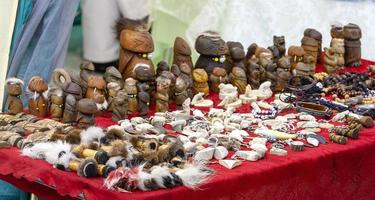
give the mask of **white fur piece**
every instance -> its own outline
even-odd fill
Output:
[[[85,144],[87,145],[94,141],[95,140],[97,140],[105,136],[105,135],[102,128],[96,127],[90,127],[85,130],[82,131],[80,135],[81,135],[81,144]]]
[[[115,157],[110,157],[106,163],[106,165],[116,168],[117,168],[117,166],[116,162],[126,159],[124,157],[120,156],[113,156]]]
[[[206,170],[203,170],[201,166],[199,165],[189,165],[182,169],[177,171],[176,174],[176,175],[180,177],[183,183],[183,185],[189,188],[194,189],[198,189],[199,185],[206,181],[211,174],[211,172]]]
[[[172,180],[173,178],[168,169],[169,168],[159,166],[155,166],[152,170],[150,174],[151,174],[151,176],[155,181],[157,185],[161,188],[166,188],[166,186],[164,184],[163,177],[167,177],[169,176]]]
[[[5,83],[6,84],[19,84],[23,86],[24,84],[23,80],[19,79],[15,77],[10,77],[12,78],[8,78]]]
[[[138,181],[138,188],[143,191],[147,191],[151,189],[148,188],[144,185],[145,181],[148,181],[152,179],[152,175],[151,174],[144,171],[143,169],[144,165],[140,165],[142,166],[139,166],[138,175],[137,173]]]
[[[52,165],[61,164],[66,168],[68,168],[69,161],[73,158],[74,158],[74,156],[71,152],[71,145],[68,143],[60,141],[55,142],[38,143],[31,147],[23,149],[22,151],[22,155],[36,159],[43,159]],[[60,152],[66,152],[60,158],[59,157]]]
[[[108,104],[107,100],[103,100],[105,101],[102,103],[96,103],[96,105],[98,109],[98,110],[103,111],[107,109],[108,108]]]

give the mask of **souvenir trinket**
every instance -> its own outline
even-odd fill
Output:
[[[227,45],[229,50],[224,63],[224,67],[225,69],[228,74],[231,72],[233,67],[239,67],[245,70],[244,60],[245,58],[245,54],[244,49],[241,43],[237,42],[227,42]]]
[[[82,62],[80,65],[80,74],[79,72],[80,84],[79,84],[81,87],[83,95],[84,94],[86,94],[86,90],[87,92],[89,78],[94,75],[95,67],[92,62]]]
[[[47,115],[48,111],[48,86],[46,82],[40,77],[39,76],[35,76],[30,79],[30,80],[28,84],[27,90],[29,94],[29,110],[30,114],[40,117],[44,117]]]
[[[119,91],[116,96],[113,100],[113,105],[112,120],[115,121],[119,121],[127,118],[128,100],[128,96],[125,90],[123,89]]]
[[[335,73],[338,67],[338,62],[337,58],[334,54],[332,50],[332,48],[324,48],[325,53],[324,62],[324,71],[328,74],[330,74]]]
[[[187,83],[180,77],[179,76],[176,80],[176,83],[174,91],[176,93],[174,93],[176,105],[177,110],[178,109],[182,109],[182,106],[186,99],[189,98],[187,88]]]
[[[191,70],[193,69],[193,65],[191,56],[192,54],[191,49],[189,45],[184,39],[180,37],[176,37],[174,44],[173,50],[174,54],[173,59],[173,64],[178,65],[176,66],[181,66],[182,62],[183,63],[187,64],[190,68]]]
[[[194,83],[194,87],[193,87],[195,95],[196,94],[201,92],[204,93],[206,97],[209,93],[208,78],[208,76],[205,70],[203,69],[199,69],[199,68],[193,70],[192,76]]]
[[[219,86],[221,83],[226,84],[229,82],[229,78],[225,69],[217,67],[216,66],[213,70],[213,71],[209,78],[210,88],[213,91],[217,93],[219,92]]]
[[[312,55],[314,58],[314,64],[319,63],[321,63],[322,42],[322,34],[318,31],[314,29],[310,28],[306,28],[304,32],[304,36],[302,40],[301,41],[301,45],[304,49],[305,51],[308,55]]]
[[[356,67],[361,65],[361,42],[360,40],[362,36],[361,30],[359,26],[355,24],[351,23],[350,23],[344,26],[344,35],[345,55],[345,66],[356,66]]]
[[[118,36],[120,43],[119,70],[122,75],[124,80],[131,77],[135,78],[134,72],[136,68],[140,66],[144,66],[149,69],[149,72],[154,75],[155,72],[153,64],[151,60],[151,54],[154,50],[154,46],[152,37],[148,30],[147,26],[148,16],[140,20],[133,20],[124,18],[119,20],[117,24],[117,28]]]
[[[303,151],[304,149],[304,143],[300,141],[292,141],[290,144],[291,149],[294,151]]]
[[[127,108],[128,113],[132,113],[137,111],[138,110],[138,106],[137,93],[138,93],[136,83],[137,85],[137,81],[136,80],[132,78],[129,78],[125,80],[124,88],[124,92],[127,94],[128,98],[128,110]]]
[[[261,78],[265,72],[265,69],[261,66],[255,62],[249,60],[246,66],[247,70],[248,83],[252,86],[251,87],[255,89],[259,87],[261,83]]]
[[[277,67],[276,72],[277,76],[276,79],[276,83],[274,89],[275,92],[279,92],[282,91],[287,83],[291,76],[291,67],[290,58],[286,56],[282,56],[284,57],[279,58],[277,62]]]
[[[298,63],[303,62],[305,54],[306,54],[303,48],[298,46],[290,46],[288,49],[288,56],[290,56],[291,62],[291,69],[294,70],[296,68],[297,64]]]
[[[148,92],[149,90],[149,85],[146,83],[137,83],[138,99],[138,107],[139,115],[142,117],[146,117],[148,113],[149,110],[150,96]]]
[[[330,140],[333,142],[340,144],[345,144],[349,141],[348,140],[345,136],[336,135],[332,133],[330,133],[329,136]]]
[[[196,51],[200,54],[200,55],[195,65],[195,68],[202,68],[206,71],[209,76],[212,72],[215,67],[219,67],[223,68],[224,66],[225,56],[228,52],[228,48],[226,43],[225,42],[220,36],[217,32],[207,31],[202,34],[196,39],[195,46]]]
[[[278,36],[274,35],[273,38],[273,46],[268,47],[268,49],[272,51],[273,58],[274,62],[277,62],[281,57],[285,56],[286,51],[285,42],[285,37],[283,36]]]
[[[236,167],[241,165],[242,163],[242,161],[238,160],[219,160],[219,164],[227,168],[228,169],[232,169]]]
[[[85,98],[78,101],[76,107],[78,112],[77,117],[77,126],[80,128],[87,128],[91,126],[95,125],[95,121],[94,114],[98,111],[95,103],[93,100],[86,98]]]
[[[157,81],[157,89],[155,97],[156,101],[156,112],[164,112],[168,111],[169,105],[169,89],[171,81],[170,80],[163,77],[158,77],[156,81]]]
[[[22,88],[24,84],[22,80],[17,78],[8,78],[6,81],[6,89],[8,93],[7,104],[7,110],[9,114],[17,114],[23,112],[23,106],[22,101],[20,97],[22,93]]]
[[[231,75],[230,73],[229,78],[233,86],[237,87],[238,93],[240,94],[244,94],[246,89],[247,83],[247,79],[246,74],[243,68],[237,67],[233,67],[232,70]]]
[[[50,109],[49,109],[51,117],[54,120],[59,121],[62,119],[64,107],[63,109],[63,91],[59,88],[52,88],[49,94],[50,104]]]
[[[191,99],[193,96],[193,86],[192,71],[190,67],[185,63],[183,63],[179,68],[181,73],[177,76],[183,79],[187,85],[187,89],[188,95]]]

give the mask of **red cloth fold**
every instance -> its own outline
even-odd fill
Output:
[[[375,171],[373,167],[375,163],[375,128],[363,129],[358,140],[349,140],[348,145],[342,145],[330,143],[314,148],[307,148],[302,152],[296,152],[288,150],[288,156],[275,156],[267,153],[264,159],[256,162],[245,162],[240,166],[231,170],[226,169],[218,164],[209,165],[215,170],[214,176],[197,190],[193,191],[185,187],[179,187],[146,192],[138,191],[130,193],[122,193],[109,191],[102,187],[103,178],[82,178],[71,172],[61,171],[52,167],[46,162],[20,156],[20,152],[17,148],[0,149],[0,178],[11,183],[28,192],[32,192],[45,199],[69,199],[83,193],[86,198],[91,200],[98,199],[375,199]],[[103,127],[115,124],[107,113],[103,117],[96,117],[97,125]],[[361,68],[347,68],[346,71],[358,71],[365,72],[368,65],[374,63],[363,59]],[[208,97],[213,99],[216,106],[218,102],[218,94],[212,94]],[[249,106],[244,106],[237,110],[243,112],[249,112]],[[39,180],[55,189],[40,185],[35,180]],[[328,133],[323,131],[322,135],[328,140]],[[321,71],[323,66],[319,65],[316,71]],[[153,113],[152,107],[149,114]]]

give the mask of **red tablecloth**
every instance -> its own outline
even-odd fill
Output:
[[[45,199],[69,199],[83,193],[86,198],[91,199],[375,199],[375,169],[375,128],[363,129],[358,140],[349,140],[348,145],[342,145],[330,143],[326,145],[322,145],[317,148],[307,148],[302,152],[288,151],[288,156],[277,156],[266,154],[265,159],[255,162],[245,162],[237,168],[229,170],[217,164],[210,165],[215,171],[214,176],[205,184],[195,191],[182,187],[147,192],[137,191],[130,193],[119,193],[106,190],[102,185],[104,179],[100,178],[87,179],[78,176],[72,172],[61,171],[53,168],[47,163],[43,161],[20,156],[19,150],[15,148],[5,149],[0,149],[0,178],[11,183],[25,191],[32,192]],[[97,117],[97,125],[104,127],[113,124],[109,116]],[[348,68],[347,71],[366,71],[366,66],[375,63],[363,60],[363,66],[359,68]],[[249,106],[244,106],[239,110],[245,112],[249,110]],[[36,180],[41,181],[52,188],[40,185]],[[217,100],[217,94],[212,94],[210,98]],[[328,139],[327,132],[320,133]],[[322,70],[319,65],[317,71]]]

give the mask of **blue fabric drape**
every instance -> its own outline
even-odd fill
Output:
[[[26,86],[31,77],[37,75],[48,81],[53,71],[57,67],[63,67],[64,62],[66,55],[71,30],[74,18],[76,14],[79,3],[79,0],[32,0],[32,9],[25,25],[16,37],[10,57],[10,62],[7,77],[17,77],[24,80]],[[27,105],[27,99],[23,98],[24,105]]]
[[[30,14],[32,10],[32,1],[28,0],[18,0],[19,2],[18,1],[17,15],[15,23],[14,28],[12,39],[11,50],[10,57],[13,57],[15,50],[15,48],[12,48],[14,43],[15,43],[18,36],[22,30],[27,21],[28,17]]]

